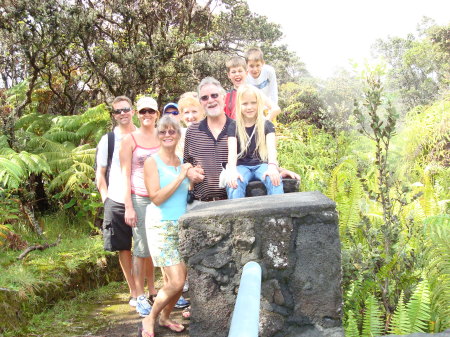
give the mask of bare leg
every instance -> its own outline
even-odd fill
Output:
[[[131,298],[132,297],[136,297],[136,290],[135,283],[132,271],[132,258],[131,251],[129,250],[122,250],[120,251],[119,252],[119,262],[123,273],[127,282],[129,289]]]
[[[147,281],[147,285],[149,293],[149,295],[156,295],[157,293],[156,288],[155,290],[154,273],[154,268],[153,261],[151,257],[145,259],[145,274]]]
[[[152,334],[154,332],[154,328],[158,315],[161,313],[159,320],[159,325],[172,325],[171,330],[182,331],[182,325],[170,320],[169,316],[172,311],[174,306],[181,294],[185,279],[186,279],[186,268],[183,262],[174,266],[164,267],[165,281],[164,286],[160,289],[156,298],[151,313],[143,321],[143,329]]]
[[[146,258],[138,257],[134,256],[133,261],[133,273],[135,284],[136,293],[137,297],[145,294],[144,289],[144,280],[145,272],[144,267]]]

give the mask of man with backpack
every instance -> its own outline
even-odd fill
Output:
[[[105,250],[110,251],[118,251],[119,261],[130,291],[130,299],[129,304],[136,307],[136,292],[134,279],[132,273],[132,256],[131,252],[132,242],[132,228],[125,223],[125,218],[124,191],[119,158],[119,150],[122,139],[128,134],[136,129],[132,121],[134,113],[131,100],[125,96],[117,96],[112,103],[112,115],[117,125],[112,132],[105,134],[101,139],[97,147],[96,166],[96,183],[104,205],[104,220],[102,228],[103,232],[104,246]]]

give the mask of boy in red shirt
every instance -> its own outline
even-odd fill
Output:
[[[229,59],[226,63],[228,77],[233,84],[233,88],[226,94],[225,101],[225,112],[227,116],[233,119],[236,119],[235,111],[236,101],[236,93],[239,86],[246,83],[247,75],[247,65],[246,61],[242,58],[238,56],[234,56]],[[267,119],[273,121],[280,112],[280,108],[275,104],[270,101],[266,96],[262,95],[267,109],[266,114]]]

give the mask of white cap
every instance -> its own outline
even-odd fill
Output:
[[[137,102],[137,110],[138,112],[143,109],[145,108],[149,108],[158,111],[157,103],[156,100],[151,97],[141,97]]]

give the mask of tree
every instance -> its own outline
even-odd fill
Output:
[[[419,34],[424,37],[418,38],[411,34],[404,38],[395,37],[387,39],[386,41],[378,40],[374,46],[374,54],[377,56],[383,56],[390,67],[387,86],[388,90],[399,93],[401,103],[405,112],[418,105],[424,105],[429,103],[436,99],[447,89],[450,78],[449,64],[450,50],[447,40],[450,33],[450,26],[437,26],[430,20],[425,18],[419,28]]]
[[[294,121],[305,120],[309,123],[313,124],[320,128],[322,127],[321,112],[324,106],[318,91],[313,85],[306,82],[299,83],[289,82],[280,86],[279,99],[279,103],[283,112],[279,115],[278,120],[283,123],[290,123]]]

